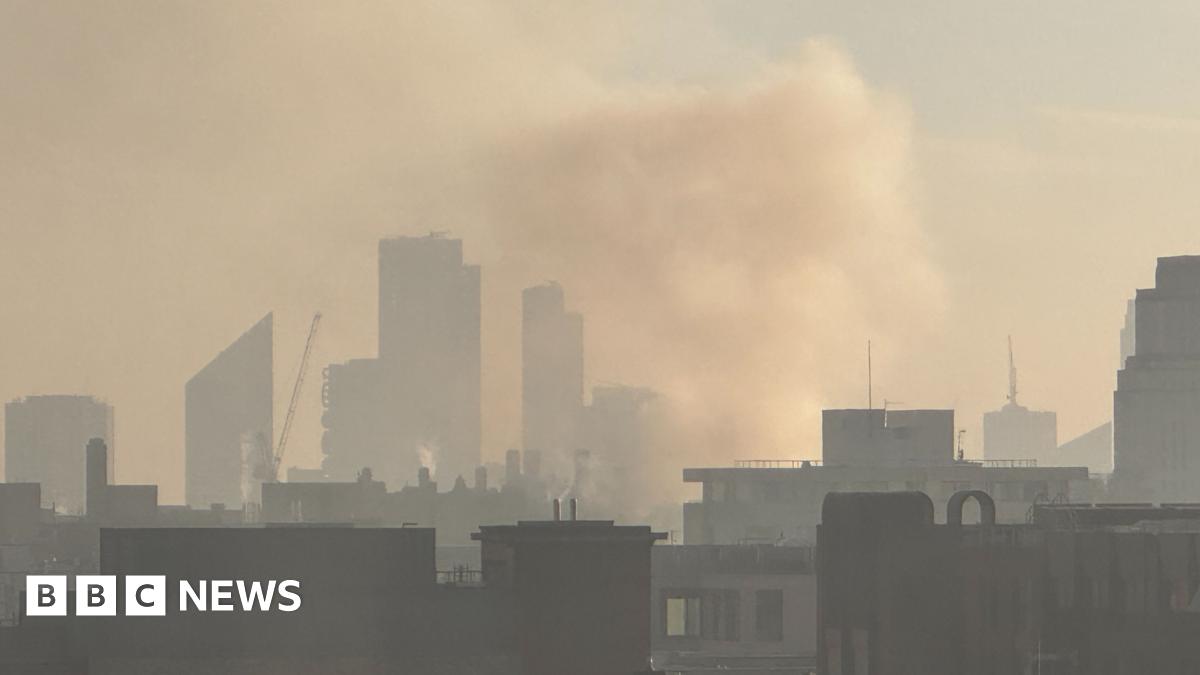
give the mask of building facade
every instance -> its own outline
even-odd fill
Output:
[[[747,675],[768,672],[783,675],[805,675],[815,669],[817,607],[814,550],[810,547],[759,545],[731,546],[657,546],[652,549],[652,640],[655,670],[669,673],[716,672]]]
[[[824,675],[919,673],[926,675],[1140,675],[1151,673],[1195,673],[1200,667],[1200,644],[1193,638],[1200,626],[1197,563],[1200,508],[1175,506],[1070,504],[1037,506],[1029,524],[997,524],[988,494],[969,490],[952,496],[945,505],[949,522],[935,525],[933,501],[920,492],[881,494],[847,493],[830,495],[824,506],[818,546],[818,672]],[[961,508],[967,503],[977,504],[983,516],[975,526],[961,523]]]
[[[273,446],[273,316],[270,312],[225,349],[188,381],[185,387],[185,492],[187,505],[204,508],[216,503],[239,508],[243,501],[243,480],[254,470],[253,457],[245,457],[245,446],[248,439],[269,451]]]
[[[65,513],[82,513],[85,506],[85,492],[83,462],[88,441],[93,438],[102,438],[110,449],[114,447],[114,419],[112,406],[89,396],[71,395],[38,395],[12,401],[5,405],[5,479],[11,483],[40,483],[42,504]],[[106,466],[107,478],[112,481],[114,466],[114,453],[110,451]]]
[[[1118,382],[1114,397],[1114,467],[1113,486],[1120,500],[1143,501],[1200,501],[1200,256],[1182,256],[1158,259],[1155,288],[1138,290],[1135,299],[1135,350],[1118,373]]]
[[[547,470],[563,473],[571,466],[572,453],[580,447],[584,383],[583,327],[581,314],[566,311],[563,289],[555,281],[525,289],[522,294],[522,437],[524,450],[539,452],[547,464]]]
[[[414,457],[421,447],[434,457],[430,467],[436,479],[449,484],[459,476],[470,477],[481,460],[481,346],[480,337],[481,289],[480,266],[464,264],[462,241],[435,233],[422,237],[401,237],[379,241],[379,360],[401,375],[393,381],[399,391],[397,400],[414,414],[407,435],[417,437],[418,447],[413,448]]]

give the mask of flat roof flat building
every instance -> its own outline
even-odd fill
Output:
[[[822,460],[827,465],[864,466],[893,466],[949,464],[954,463],[954,410],[835,409],[822,411]]]
[[[111,406],[90,396],[78,395],[38,395],[12,401],[5,405],[5,481],[12,483],[41,483],[41,502],[45,508],[54,505],[60,512],[78,514],[83,512],[85,505],[83,460],[86,446],[91,438],[102,438],[110,449],[114,447],[114,420]],[[114,452],[109,451],[106,468],[108,480],[113,480]]]

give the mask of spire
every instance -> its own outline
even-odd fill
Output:
[[[1009,370],[1009,385],[1008,400],[1013,405],[1017,405],[1017,373],[1014,362],[1011,335],[1008,335],[1008,342]]]

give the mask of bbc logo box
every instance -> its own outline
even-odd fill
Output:
[[[28,575],[26,579],[26,615],[31,617],[66,616],[71,613],[77,616],[116,616],[118,612],[118,577],[113,575],[76,575],[73,597],[68,588],[68,578],[64,575]],[[128,575],[123,578],[124,593],[123,614],[127,616],[165,616],[167,608],[167,590],[166,577],[157,575]]]

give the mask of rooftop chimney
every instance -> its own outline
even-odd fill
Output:
[[[103,517],[106,511],[105,504],[107,492],[107,446],[102,438],[92,438],[87,442],[85,460],[85,483],[86,491],[85,496],[87,516],[91,519],[99,519]]]

